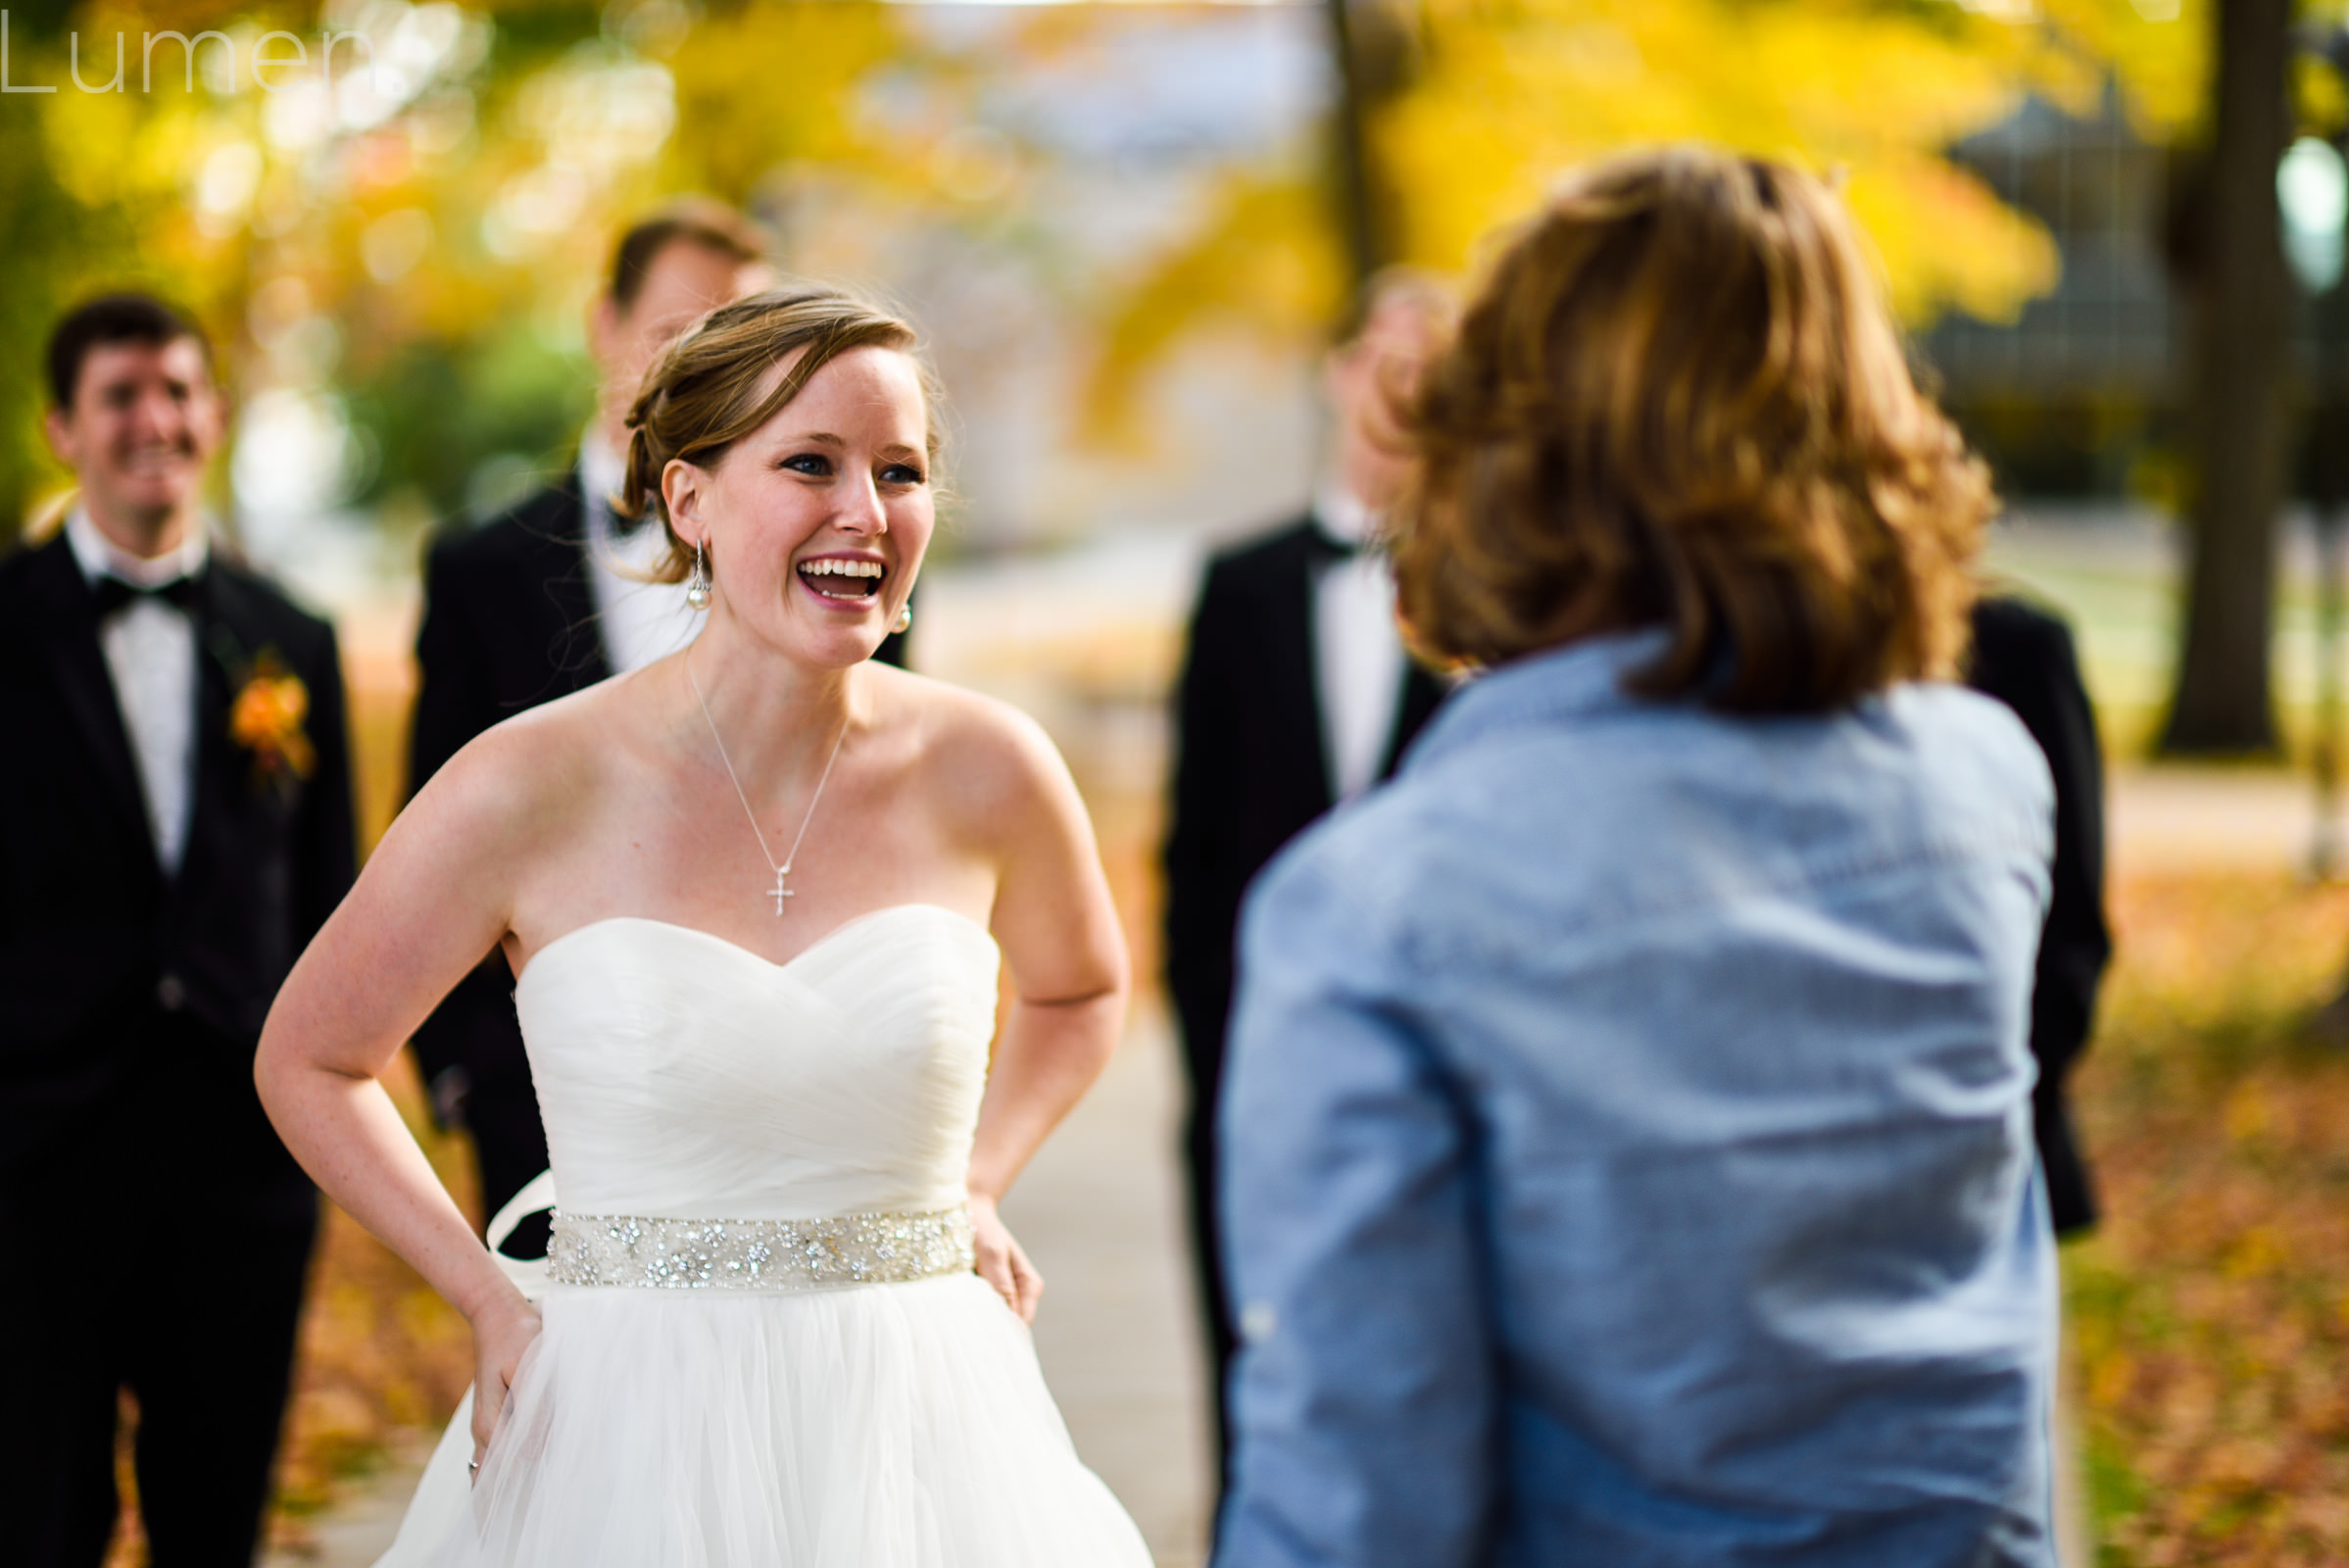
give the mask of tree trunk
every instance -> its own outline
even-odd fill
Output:
[[[1387,259],[1373,197],[1366,122],[1367,86],[1361,49],[1357,46],[1350,0],[1324,0],[1337,91],[1332,118],[1332,152],[1336,213],[1348,263],[1350,286],[1358,290]]]
[[[2203,184],[2187,297],[2190,302],[2189,409],[2195,463],[2186,619],[2175,693],[2159,750],[2168,755],[2250,754],[2276,751],[2278,737],[2270,668],[2278,513],[2284,496],[2288,448],[2287,379],[2293,284],[2282,257],[2276,176],[2290,125],[2286,78],[2291,46],[2291,0],[2219,0],[2214,135]]]

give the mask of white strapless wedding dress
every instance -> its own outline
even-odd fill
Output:
[[[468,1485],[470,1396],[431,1459],[396,1544],[378,1568],[1149,1568],[1150,1556],[1125,1510],[1075,1455],[1021,1321],[971,1269],[963,1184],[995,1019],[998,951],[984,929],[946,908],[894,906],[848,923],[782,966],[696,929],[641,918],[602,919],[551,942],[527,964],[514,993],[548,1135],[559,1210],[540,1336],[525,1356],[476,1485]]]

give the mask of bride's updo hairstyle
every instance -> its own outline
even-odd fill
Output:
[[[661,474],[673,459],[714,467],[731,448],[791,403],[822,368],[849,350],[874,346],[905,354],[914,364],[923,389],[927,454],[934,468],[939,453],[939,395],[933,376],[916,352],[917,335],[907,322],[854,295],[821,285],[798,283],[750,296],[711,311],[675,339],[651,365],[625,419],[630,431],[624,477],[614,508],[624,517],[660,516],[667,535],[669,554],[651,573],[654,581],[682,582],[689,574],[694,551],[675,534],[661,492]],[[761,388],[784,358],[805,350],[771,388]]]
[[[1678,146],[1605,163],[1573,177],[1503,250],[1449,348],[1427,370],[1405,418],[1424,462],[1395,519],[1399,605],[1417,647],[1444,662],[1484,666],[1598,634],[1657,625],[1670,633],[1659,656],[1628,672],[1626,690],[1651,699],[1692,696],[1718,710],[1744,713],[1825,712],[1902,679],[1951,676],[1966,645],[1972,561],[1994,501],[1986,473],[1947,419],[1915,388],[1871,265],[1838,199],[1815,178],[1778,163]]]

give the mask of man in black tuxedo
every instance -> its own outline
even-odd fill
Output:
[[[1386,777],[1443,698],[1444,684],[1405,657],[1394,617],[1392,577],[1382,554],[1363,547],[1407,473],[1390,402],[1428,360],[1450,325],[1452,305],[1439,284],[1400,270],[1373,280],[1324,364],[1324,383],[1335,419],[1332,463],[1306,516],[1212,558],[1194,612],[1176,703],[1176,754],[1169,831],[1164,847],[1166,983],[1178,1016],[1191,1091],[1185,1137],[1195,1254],[1212,1353],[1219,1452],[1227,1451],[1226,1386],[1237,1340],[1222,1276],[1216,1209],[1215,1116],[1233,982],[1238,909],[1250,879],[1295,835],[1334,806]]]
[[[710,202],[688,202],[661,211],[633,225],[618,241],[605,290],[591,310],[588,332],[600,374],[598,409],[570,472],[479,527],[458,524],[435,539],[425,572],[425,611],[417,641],[420,686],[411,738],[411,789],[417,789],[474,736],[519,711],[651,662],[685,646],[703,623],[679,586],[636,580],[666,553],[659,523],[636,526],[613,515],[608,501],[621,486],[627,436],[625,416],[644,372],[669,340],[706,311],[766,285],[762,241],[742,216]],[[546,1143],[512,998],[514,979],[502,954],[492,953],[443,1003],[413,1042],[438,1109],[472,1133],[486,1214],[492,1214],[548,1165]],[[507,1245],[516,1254],[544,1250],[545,1221],[533,1218]],[[903,662],[903,637],[892,637],[877,657]]]
[[[2063,621],[2014,596],[1983,596],[1974,611],[1969,685],[2013,709],[2044,753],[2055,784],[2055,837],[2050,903],[2042,932],[2031,1004],[2031,1044],[2040,1074],[2033,1095],[2035,1135],[2057,1235],[2083,1232],[2096,1218],[2093,1189],[2070,1120],[2066,1080],[2090,1036],[2096,996],[2113,949],[2104,911],[2103,766],[2094,716],[2069,630]]]
[[[254,1092],[253,1057],[265,1017],[289,967],[353,881],[355,849],[341,679],[334,633],[208,536],[198,494],[224,420],[206,344],[187,320],[146,296],[110,296],[67,316],[51,342],[48,438],[82,489],[60,536],[0,563],[0,1561],[28,1568],[98,1568],[115,1528],[118,1389],[136,1400],[139,1506],[157,1568],[251,1561],[269,1490],[317,1213],[315,1190],[272,1132]]]

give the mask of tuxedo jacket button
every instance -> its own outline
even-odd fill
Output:
[[[167,972],[160,978],[156,990],[156,1001],[165,1011],[177,1011],[183,1006],[186,1000],[185,986],[176,974]]]

